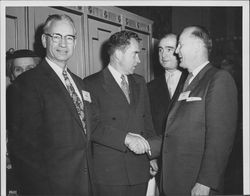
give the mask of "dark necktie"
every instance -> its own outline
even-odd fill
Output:
[[[121,80],[122,78],[121,84],[121,88],[125,95],[127,99],[128,103],[130,103],[130,99],[129,94],[130,93],[129,90],[129,86],[126,80],[124,75],[121,75]]]
[[[65,83],[68,91],[72,99],[77,110],[77,112],[80,118],[85,134],[86,134],[86,127],[85,120],[84,107],[83,103],[77,94],[75,90],[68,77],[66,70],[63,70],[62,74],[65,80]]]
[[[189,85],[189,82],[190,80],[193,76],[192,72],[190,72],[187,77],[184,84],[183,88],[183,92],[186,90]]]

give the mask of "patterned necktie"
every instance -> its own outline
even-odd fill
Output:
[[[85,120],[84,107],[83,103],[77,94],[73,86],[70,81],[68,76],[66,70],[63,70],[62,74],[65,80],[65,83],[68,91],[72,99],[77,110],[77,112],[80,118],[85,134],[86,134],[86,127]]]
[[[122,78],[121,84],[121,88],[125,95],[127,99],[128,103],[130,103],[130,99],[129,94],[130,94],[129,90],[129,86],[126,80],[124,75],[121,75],[121,80]]]
[[[183,93],[185,91],[189,84],[190,79],[194,76],[193,75],[192,72],[190,72],[187,77],[184,84],[183,89]]]

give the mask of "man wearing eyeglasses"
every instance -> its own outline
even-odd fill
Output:
[[[46,57],[37,67],[24,73],[14,81],[13,85],[11,105],[12,104],[9,142],[10,156],[13,163],[13,168],[16,172],[20,180],[22,187],[20,194],[26,195],[91,195],[89,185],[88,148],[89,128],[89,102],[83,96],[85,88],[82,83],[82,80],[71,72],[68,68],[68,60],[72,57],[76,43],[76,32],[74,23],[70,17],[66,15],[50,15],[45,23],[44,30],[42,37],[42,43],[46,51]]]

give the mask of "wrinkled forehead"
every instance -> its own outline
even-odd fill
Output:
[[[52,21],[48,28],[48,31],[51,33],[61,33],[61,34],[63,33],[73,35],[75,35],[76,31],[74,26],[70,21],[63,19],[65,20],[56,20]]]

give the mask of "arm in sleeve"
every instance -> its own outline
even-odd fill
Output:
[[[199,174],[197,181],[199,183],[210,187],[216,190],[223,176],[227,163],[230,154],[232,149],[236,127],[237,119],[237,91],[236,86],[232,77],[228,73],[223,71],[218,71],[213,77],[209,85],[207,92],[205,103],[205,119],[206,123],[205,148]]]

